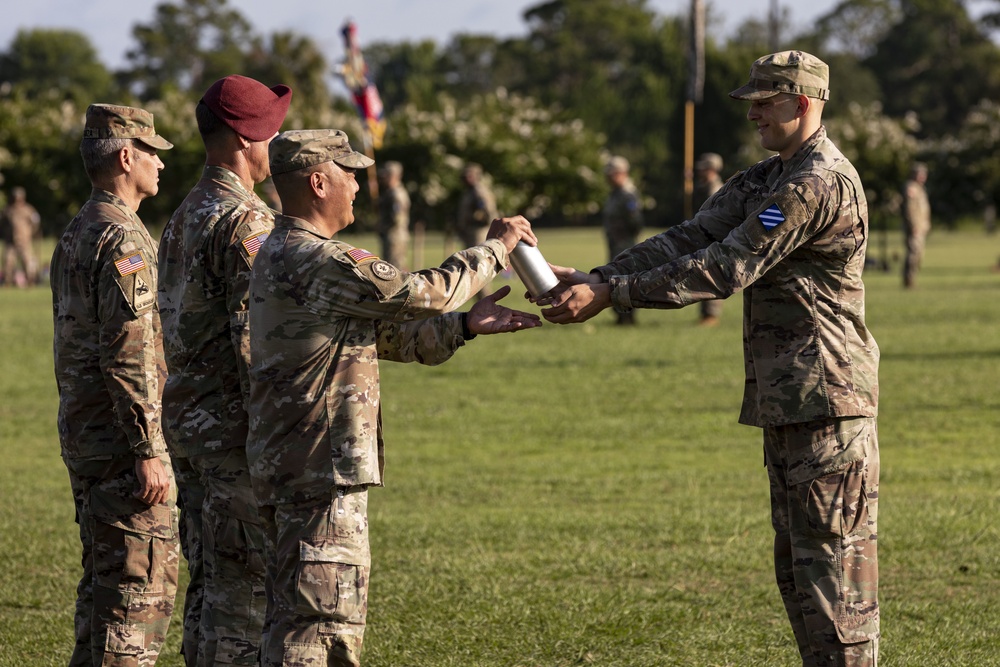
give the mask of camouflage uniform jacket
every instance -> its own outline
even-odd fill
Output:
[[[379,198],[379,223],[378,232],[385,238],[396,240],[405,240],[408,236],[409,217],[411,203],[408,193],[403,185],[399,184],[393,187],[384,189]]]
[[[496,239],[452,255],[439,268],[403,273],[369,252],[321,235],[309,222],[279,214],[275,228],[255,262],[251,284],[251,417],[248,457],[257,502],[270,505],[298,502],[324,496],[335,486],[382,485],[383,454],[378,359],[434,365],[444,362],[464,343],[462,314],[451,313],[492,279],[507,261],[506,248]]]
[[[691,220],[641,243],[609,265],[594,269],[610,282],[614,307],[676,308],[704,299],[723,298],[744,289],[744,351],[746,382],[740,422],[760,426],[774,426],[832,417],[877,415],[879,350],[865,324],[862,273],[868,236],[867,203],[857,172],[821,129],[785,164],[775,155],[732,177]]]
[[[166,454],[160,419],[160,405],[164,367],[160,320],[156,302],[156,245],[136,214],[120,198],[107,191],[95,189],[76,217],[70,222],[53,253],[50,277],[53,300],[55,374],[59,393],[58,426],[64,459],[110,457],[130,452],[140,459]]]
[[[30,246],[33,240],[39,233],[41,221],[39,213],[31,204],[24,202],[18,202],[8,206],[2,214],[10,230],[4,233],[4,240],[16,245]]]
[[[477,228],[489,226],[492,221],[498,217],[494,194],[481,182],[465,189],[460,200],[458,215],[458,228],[459,233]]]
[[[172,455],[189,457],[245,445],[248,419],[244,403],[248,395],[249,334],[247,325],[250,271],[254,257],[272,227],[274,214],[252,190],[247,189],[233,172],[221,167],[207,166],[202,177],[170,219],[161,237],[159,258],[159,307],[163,322],[165,355],[169,374],[164,390],[164,428]]]
[[[632,180],[626,180],[620,188],[614,188],[605,201],[602,211],[602,218],[605,231],[609,238],[616,237],[633,237],[641,231],[643,226],[642,208],[639,194]]]
[[[908,233],[927,233],[931,227],[931,213],[929,201],[924,185],[915,180],[909,180],[904,184],[902,210],[904,225],[904,230]]]

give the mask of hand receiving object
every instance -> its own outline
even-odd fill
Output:
[[[510,285],[505,285],[492,294],[484,297],[474,304],[467,314],[467,325],[471,334],[492,334],[510,332],[542,325],[541,318],[534,314],[513,310],[497,304],[498,300],[510,293]]]

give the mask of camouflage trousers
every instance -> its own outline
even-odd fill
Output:
[[[187,563],[189,580],[184,599],[181,653],[189,667],[193,667],[196,663],[200,637],[201,615],[204,593],[204,576],[202,536],[202,506],[204,502],[205,492],[199,472],[186,457],[172,456],[173,469],[178,486],[178,506],[180,510],[180,547]]]
[[[636,245],[638,241],[638,233],[626,228],[606,228],[605,231],[609,254],[609,261],[613,261],[615,257]],[[634,310],[626,313],[614,312],[618,324],[626,325],[635,324],[636,320],[636,315]]]
[[[139,487],[134,469],[135,460],[130,454],[106,459],[65,459],[70,478],[82,546],[83,574],[78,585],[75,615],[75,647],[69,663],[71,667],[97,665],[112,667],[150,666],[155,663],[166,637],[177,591],[179,560],[176,505],[173,495],[164,505],[147,506],[131,494]],[[165,455],[162,460],[169,474],[170,462]]]
[[[266,601],[264,589],[263,536],[250,481],[244,447],[234,447],[222,451],[177,460],[177,467],[184,470],[186,482],[181,488],[184,501],[191,503],[181,513],[185,521],[184,542],[193,586],[196,574],[200,580],[194,591],[190,585],[188,591],[193,598],[185,607],[185,628],[182,651],[188,665],[208,666],[222,664],[257,665]]]
[[[764,454],[770,483],[776,581],[802,657],[803,667],[873,667],[877,665],[879,630],[877,543],[877,523],[879,456],[875,418],[841,418],[764,428]]]
[[[370,563],[367,510],[367,486],[334,489],[331,498],[294,505],[264,506],[260,508],[265,531],[268,605],[265,623],[261,665],[265,667],[355,667],[359,666],[366,617]]]
[[[905,232],[906,253],[903,268],[903,278],[905,287],[911,287],[915,284],[916,278],[921,266],[926,244],[926,238],[930,229],[908,228]]]

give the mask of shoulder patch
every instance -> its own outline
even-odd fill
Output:
[[[380,259],[376,255],[366,250],[359,248],[354,248],[346,252],[346,255],[357,264],[367,261],[371,261]]]
[[[146,263],[141,253],[137,251],[115,261],[115,266],[120,276],[126,276],[134,273],[146,268]]]
[[[249,257],[252,257],[256,255],[268,237],[270,233],[269,231],[263,231],[252,235],[242,240],[242,245]]]
[[[758,215],[758,217],[765,229],[770,230],[785,221],[785,217],[778,204],[774,203]]]
[[[379,279],[388,281],[394,279],[397,275],[397,270],[392,265],[385,261],[378,259],[371,264],[371,270],[373,275]]]

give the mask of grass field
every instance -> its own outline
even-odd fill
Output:
[[[617,328],[609,313],[582,325],[479,338],[441,367],[383,364],[383,409],[387,445],[386,488],[371,492],[373,568],[364,662],[369,667],[769,666],[797,664],[797,656],[770,570],[771,532],[759,430],[736,424],[743,387],[739,295],[725,303],[722,326],[708,331],[695,326],[697,311],[639,312],[637,328]],[[882,665],[956,667],[1000,665],[1000,386],[1000,275],[989,271],[1000,253],[1000,238],[966,231],[933,234],[917,291],[903,291],[898,270],[866,274],[869,324],[882,349],[880,434],[882,470],[880,513]],[[50,303],[48,289],[0,292],[0,666],[65,664],[72,645],[72,612],[80,557],[72,503],[55,429],[57,400],[52,373]],[[541,230],[540,247],[550,261],[588,268],[604,258],[598,230]],[[175,618],[161,665],[179,665],[179,624]],[[509,304],[530,309],[517,285]]]

